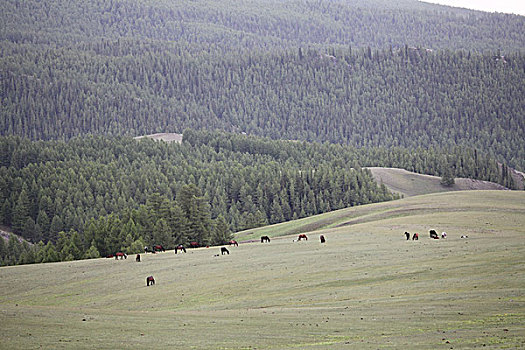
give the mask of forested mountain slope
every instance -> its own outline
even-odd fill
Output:
[[[334,45],[381,48],[391,45],[401,47],[405,44],[435,48],[490,50],[503,49],[514,50],[523,48],[525,40],[521,34],[525,30],[522,16],[484,13],[422,3],[414,0],[393,1],[383,0],[280,1],[276,0],[180,1],[158,0],[104,0],[88,1],[74,0],[67,3],[57,0],[28,0],[24,1],[6,0],[1,4],[2,39],[20,44],[69,46],[84,42],[125,38],[133,38],[143,42],[154,41],[191,43],[192,48],[225,51],[244,49],[264,49]]]
[[[2,107],[0,125],[3,134],[22,135],[36,139],[65,138],[87,133],[141,135],[156,132],[181,132],[184,128],[224,130],[279,138],[336,142],[359,146],[448,147],[456,145],[468,146],[493,154],[502,162],[522,170],[525,166],[525,150],[523,139],[525,132],[525,56],[519,52],[498,60],[491,55],[448,51],[430,52],[406,47],[400,50],[342,50],[329,50],[329,54],[314,50],[287,51],[283,53],[231,55],[220,58],[207,55],[191,56],[181,48],[167,54],[159,46],[144,46],[128,42],[137,49],[133,55],[113,53],[114,45],[100,46],[88,52],[53,49],[41,51],[10,44],[5,45],[1,73]]]
[[[525,18],[521,16],[486,13],[456,9],[407,0],[398,2],[382,1],[224,1],[109,0],[60,2],[55,0],[8,1],[1,2],[0,55],[0,134],[25,136],[34,139],[66,139],[81,134],[141,135],[159,132],[182,132],[185,128],[215,129],[288,139],[326,141],[360,146],[447,147],[458,145],[471,147],[493,154],[498,160],[521,170],[525,169],[524,133],[525,59],[520,51],[525,45]]]

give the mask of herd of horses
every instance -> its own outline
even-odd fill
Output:
[[[165,248],[161,245],[154,245],[152,250],[146,246],[144,250],[146,253],[150,253],[165,252]],[[175,255],[180,251],[186,253],[186,248],[181,243],[175,247]],[[155,285],[155,280],[153,276],[148,276],[146,279],[146,286]],[[267,236],[261,236],[260,240],[262,244],[263,243],[270,242],[270,238]],[[297,240],[298,241],[304,240],[308,240],[308,237],[304,234],[299,234]],[[225,247],[221,247],[221,255],[227,254],[228,255],[230,254],[229,250]],[[120,252],[115,254],[116,260],[119,257],[126,259],[127,255]],[[231,240],[227,243],[231,246],[240,246],[236,240]],[[190,247],[195,248],[200,245],[196,242],[190,242]],[[324,235],[320,235],[320,242],[325,244],[326,240]],[[141,258],[140,254],[136,254],[136,262],[140,262]],[[219,254],[214,255],[219,257]]]
[[[145,246],[145,253],[150,253],[165,252],[165,248],[161,245],[154,245],[152,250]],[[180,251],[186,253],[186,248],[181,243],[175,247],[175,255]],[[146,279],[146,286],[155,285],[155,280],[153,276],[148,276]],[[114,256],[116,260],[121,259],[127,259],[127,255],[121,252],[117,252]],[[434,230],[429,230],[430,238],[435,239],[439,239],[438,233]],[[272,240],[267,236],[261,236],[260,239],[261,243],[268,243]],[[307,234],[299,234],[297,240],[297,241],[308,240]],[[229,250],[225,247],[220,247],[221,255],[227,254],[228,255],[230,254]],[[235,240],[231,240],[227,243],[231,246],[239,246],[238,242]],[[415,232],[412,236],[412,240],[419,240],[419,234]],[[193,248],[199,247],[199,244],[196,242],[190,242],[190,246]],[[320,242],[325,244],[326,240],[324,235],[320,235]],[[406,240],[410,240],[411,234],[405,231]],[[136,261],[140,263],[141,259],[140,254],[136,254]],[[441,238],[446,238],[446,232],[442,232]],[[469,236],[463,236],[460,238],[466,238]],[[219,254],[214,255],[219,257]]]

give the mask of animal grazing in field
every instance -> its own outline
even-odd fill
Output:
[[[320,241],[321,243],[325,243],[325,239],[324,235],[320,235]]]
[[[447,236],[446,232],[442,232],[441,238],[442,237],[444,240]]]
[[[136,262],[140,262],[141,261],[141,257],[140,254],[137,254],[136,257]]]
[[[268,243],[270,242],[270,238],[267,236],[261,236],[261,243],[268,242]]]
[[[430,238],[437,239],[439,239],[439,237],[436,231],[435,230],[431,230],[429,231],[430,235]]]
[[[221,255],[228,254],[229,256],[229,252],[227,248],[223,247],[221,247]]]
[[[468,238],[468,235],[461,235],[462,240],[464,237],[465,239]]]
[[[412,240],[418,240],[419,234],[418,233],[414,233],[413,238],[412,236]]]
[[[155,284],[155,280],[153,276],[148,276],[146,279],[147,286],[153,285]]]
[[[161,245],[155,245],[154,247],[154,251],[157,252],[161,252],[159,251],[165,252],[165,248]]]
[[[193,248],[197,248],[199,246],[198,242],[190,242],[190,246]]]
[[[145,254],[146,254],[150,251],[147,245],[146,247],[145,245],[144,250]]]
[[[178,250],[182,250],[180,251],[186,253],[186,251],[185,247],[181,244],[177,245],[179,246],[176,246],[175,250],[175,254],[177,254]]]
[[[121,252],[117,252],[115,255],[115,259],[118,260],[120,257],[121,261],[123,259],[127,259],[127,255],[126,254]]]
[[[238,242],[235,240],[230,240],[229,243],[230,246],[235,245],[233,246],[238,246]]]
[[[409,240],[410,238],[410,233],[405,231],[405,233],[404,233],[406,237],[406,240]]]
[[[300,241],[304,239],[304,240],[308,240],[307,236],[304,234],[299,234],[298,239],[298,241]]]

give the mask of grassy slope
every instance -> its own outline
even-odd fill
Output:
[[[497,348],[519,348],[525,346],[525,239],[525,193],[505,191],[464,191],[407,198],[399,201],[365,206],[335,213],[317,217],[336,226],[355,218],[370,218],[360,223],[325,229],[309,234],[309,241],[293,243],[291,236],[274,239],[270,244],[250,243],[230,248],[231,255],[215,257],[218,248],[203,248],[176,255],[172,252],[143,256],[143,261],[102,259],[39,265],[0,268],[0,319],[3,335],[1,348],[123,348],[268,349],[407,348],[420,349]],[[449,239],[431,241],[426,234],[429,228],[448,231]],[[405,241],[404,230],[422,232],[420,241]],[[145,288],[145,276],[155,275],[157,285]],[[325,234],[328,243],[321,245],[317,238],[319,233]],[[469,234],[469,240],[461,239],[460,234]]]
[[[474,190],[501,190],[506,188],[495,183],[485,181],[462,178],[456,178],[453,186],[449,188],[442,186],[440,183],[441,178],[436,176],[418,174],[406,170],[393,168],[369,167],[376,181],[379,183],[383,182],[389,190],[399,193],[406,197],[425,194],[451,191]]]

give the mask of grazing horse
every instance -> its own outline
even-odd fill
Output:
[[[261,236],[261,243],[268,242],[268,243],[270,242],[270,238],[267,236]]]
[[[115,255],[115,259],[118,260],[120,256],[121,261],[123,259],[127,259],[127,255],[121,252],[117,252]]]
[[[177,251],[180,250],[182,250],[180,251],[186,253],[186,251],[185,247],[181,244],[179,244],[175,249],[175,254],[177,254]]]
[[[155,284],[155,280],[153,276],[148,276],[146,279],[147,286],[151,285],[149,284],[153,285]]]
[[[161,252],[159,251],[165,252],[165,248],[161,245],[155,245],[154,247],[154,251],[157,252]]]
[[[436,231],[435,230],[431,230],[429,231],[430,235],[430,238],[437,239],[439,239],[439,237]]]
[[[140,262],[141,261],[141,257],[140,254],[137,254],[136,257],[136,262]]]
[[[404,233],[406,237],[406,240],[409,240],[410,238],[410,233],[405,231],[405,233]]]
[[[190,242],[190,246],[193,248],[197,248],[199,246],[198,242]]]
[[[412,236],[412,240],[418,240],[419,235],[417,234],[419,233],[414,233],[413,238]]]
[[[221,255],[225,254],[225,253],[229,255],[229,252],[227,248],[223,247],[221,247]]]
[[[235,240],[230,240],[229,243],[230,246],[235,245],[233,246],[238,246],[238,242]]]
[[[325,243],[325,239],[324,235],[320,235],[320,241],[321,243]]]
[[[308,240],[307,236],[304,234],[299,234],[298,238],[298,242],[299,241],[303,240],[301,239]]]

